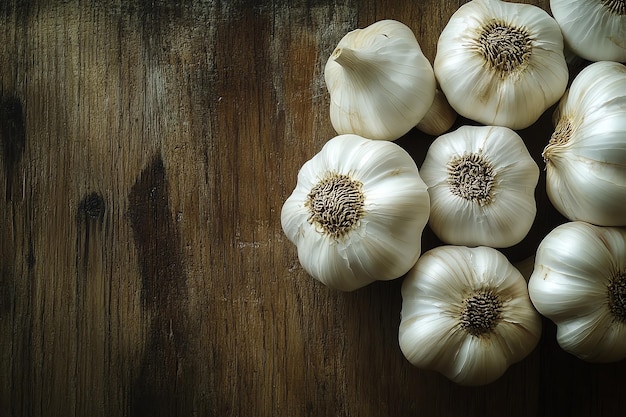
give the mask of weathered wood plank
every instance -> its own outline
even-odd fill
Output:
[[[397,343],[400,306],[400,281],[374,284],[348,295],[330,290],[306,276],[280,227],[280,208],[295,184],[298,169],[333,135],[322,68],[338,40],[348,31],[383,18],[399,19],[413,28],[428,59],[435,58],[437,36],[461,1],[314,1],[234,1],[8,0],[0,4],[0,299],[0,413],[4,416],[172,416],[479,415],[484,416],[619,415],[619,380],[626,364],[586,365],[561,352],[554,340],[554,327],[548,323],[540,347],[493,385],[471,389],[455,386],[437,374],[415,369],[403,358]],[[530,255],[540,235],[559,220],[543,198],[539,213],[545,213],[527,242],[506,252],[514,260]],[[536,155],[549,135],[548,115],[522,133]],[[432,138],[412,131],[398,142],[420,162]],[[425,248],[437,244],[432,234],[425,234]],[[530,2],[548,9],[548,0]]]

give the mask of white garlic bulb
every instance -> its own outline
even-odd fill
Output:
[[[449,130],[454,124],[458,115],[450,105],[442,91],[440,89],[436,89],[435,96],[433,103],[428,111],[417,125],[416,128],[424,133],[435,136],[441,135]]]
[[[456,245],[502,247],[512,246],[522,240],[528,233],[535,219],[536,207],[534,192],[539,178],[539,169],[519,135],[509,128],[498,126],[462,126],[456,130],[439,137],[431,144],[420,170],[421,176],[429,188],[431,204],[429,226],[443,242]]]
[[[424,55],[411,29],[402,23],[394,20],[380,20],[365,28],[351,31],[342,38],[326,63],[324,72],[325,80],[330,96],[330,114],[332,126],[340,134],[356,134],[370,139],[391,140],[397,139],[416,126],[430,108],[435,95],[436,84],[431,64]]]
[[[591,64],[580,72],[573,81],[568,91],[561,100],[553,118],[556,128],[543,154],[546,165],[547,195],[557,210],[570,220],[580,220],[603,226],[626,226],[626,188],[626,66],[614,62],[602,61]]]
[[[288,239],[296,245],[301,266],[312,276],[331,288],[346,291],[357,289],[374,281],[395,279],[406,273],[414,264],[421,252],[421,236],[428,219],[429,198],[426,186],[420,177],[416,163],[404,149],[392,142],[371,140],[354,135],[338,135],[326,143],[320,152],[302,166],[295,189],[283,205],[281,216],[282,228]]]
[[[435,75],[450,104],[460,115],[487,125],[498,125],[520,130],[533,124],[546,109],[559,100],[566,88],[568,77],[568,70],[563,51],[563,40],[558,24],[547,12],[533,5],[513,3],[496,0],[473,0],[461,6],[452,16],[440,35],[434,65]]]
[[[539,341],[541,330],[541,319],[530,302],[525,279],[510,263],[505,256],[495,249],[484,247],[470,248],[459,246],[440,246],[423,254],[406,276],[402,286],[402,305],[399,338],[400,347],[405,357],[415,366],[440,372],[448,378],[461,385],[480,385],[489,383],[503,375],[510,365],[521,360],[531,352]]]
[[[557,341],[564,350],[584,360],[591,362],[611,362],[626,358],[626,228],[602,227],[576,221],[563,224],[552,230],[541,242],[536,253],[534,270],[529,281],[529,294],[534,305],[539,312],[553,321],[557,326]]]
[[[621,62],[626,62],[626,2],[622,0],[550,0],[550,7],[553,15],[560,27],[564,37],[566,45],[577,55],[589,61],[600,61],[607,60]]]

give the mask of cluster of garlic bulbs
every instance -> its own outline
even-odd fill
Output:
[[[536,6],[493,0],[471,0],[456,10],[441,33],[433,66],[427,61],[411,28],[395,20],[384,20],[346,34],[331,54],[323,71],[330,98],[330,121],[338,135],[327,142],[320,152],[302,166],[294,192],[283,203],[281,225],[288,239],[296,245],[299,261],[307,273],[330,288],[350,292],[376,281],[403,277],[401,314],[398,337],[402,354],[416,367],[438,371],[460,385],[484,385],[497,379],[513,364],[528,356],[540,340],[542,315],[556,322],[558,341],[565,350],[591,362],[611,361],[626,357],[626,99],[626,67],[618,62],[594,62],[570,80],[564,48],[576,51],[602,39],[624,39],[624,3],[598,0],[574,1],[565,18],[561,1],[551,1],[554,17]],[[541,156],[545,164],[547,198],[569,222],[546,235],[535,256],[518,269],[498,249],[514,246],[525,238],[534,225]],[[527,128],[555,104],[554,133],[546,135],[543,154],[533,156],[516,130]],[[392,142],[415,128],[435,137],[420,167],[404,149]],[[421,255],[422,232],[428,224],[442,244]],[[603,47],[598,59],[624,60],[618,47]],[[451,129],[458,114],[476,124]],[[586,13],[584,5],[600,2],[602,10]],[[579,26],[587,32],[577,37],[573,26]]]
[[[568,221],[551,231],[540,243],[529,282],[531,300],[539,312],[557,325],[557,342],[566,351],[588,362],[612,362],[626,358],[626,214],[623,210],[626,206],[626,66],[620,63],[626,62],[626,3],[622,1],[588,0],[550,0],[551,10],[562,31],[566,46],[575,54],[591,62],[575,78],[561,99],[553,117],[555,129],[542,154],[546,165],[546,186],[549,199],[553,205]]]
[[[456,117],[443,95],[437,91],[434,73],[411,29],[403,23],[393,20],[382,20],[362,29],[356,29],[342,38],[326,63],[324,74],[331,100],[330,107],[331,123],[339,135],[329,140],[319,153],[303,165],[299,173],[296,188],[285,202],[281,212],[282,228],[289,240],[297,246],[300,264],[311,276],[333,289],[352,291],[377,280],[390,280],[404,275],[415,263],[421,252],[421,235],[430,215],[430,197],[414,160],[404,149],[392,142],[420,123],[423,129],[433,132],[447,130]]]

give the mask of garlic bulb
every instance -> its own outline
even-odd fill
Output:
[[[469,248],[460,246],[440,246],[423,254],[407,275],[402,285],[402,305],[399,338],[400,347],[405,357],[415,366],[440,372],[448,378],[461,385],[480,385],[489,383],[503,375],[510,365],[521,360],[531,352],[538,342],[541,332],[541,320],[530,301],[525,280],[504,255],[494,249],[486,247]]]
[[[432,67],[423,53],[411,29],[402,23],[394,20],[382,20],[362,29],[351,31],[342,38],[326,63],[324,74],[331,101],[330,108],[331,123],[338,134],[353,133],[370,139],[395,140],[405,134],[421,120],[432,104],[435,94],[436,85]]]
[[[511,129],[499,126],[462,126],[456,130],[438,137],[430,146],[420,171],[422,178],[428,186],[431,203],[429,224],[434,233],[445,243],[456,245],[502,247],[512,246],[522,240],[530,230],[536,215],[534,191],[539,179],[539,168],[529,153],[522,139]]]
[[[505,126],[514,129],[522,129],[533,124],[547,108],[558,101],[566,88],[568,77],[568,70],[563,51],[563,39],[557,23],[547,12],[533,5],[512,3],[495,0],[473,0],[461,6],[452,16],[440,35],[434,65],[435,75],[450,104],[460,115],[484,124]]]
[[[326,143],[320,152],[302,166],[295,189],[283,205],[281,216],[282,228],[289,240],[297,246],[300,263],[309,274],[331,288],[346,291],[351,291],[377,280],[395,279],[406,273],[414,264],[421,252],[421,234],[427,222],[429,209],[429,198],[426,186],[421,179],[415,162],[407,152],[393,142],[369,140],[355,135],[347,134],[337,136]]]
[[[550,7],[553,15],[560,27],[567,46],[577,55],[589,61],[598,61],[607,60],[621,62],[626,62],[626,2],[622,0],[550,0]]]
[[[573,81],[570,88],[561,100],[553,118],[556,128],[543,154],[546,165],[547,194],[554,207],[570,220],[580,220],[603,226],[626,226],[626,111],[626,66],[614,62],[602,61],[591,64],[580,72]]]
[[[424,133],[435,136],[440,135],[448,131],[453,125],[457,118],[457,113],[451,107],[442,91],[440,89],[436,89],[435,96],[433,103],[428,111],[417,125],[416,128]]]
[[[529,282],[529,294],[537,310],[557,324],[557,341],[563,349],[586,361],[593,362],[614,362],[626,357],[626,229],[596,226],[583,222],[569,222],[556,227],[541,242],[536,254],[535,266]]]

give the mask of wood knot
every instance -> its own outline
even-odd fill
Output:
[[[103,198],[100,194],[96,192],[92,192],[86,196],[82,199],[79,205],[79,214],[87,218],[94,219],[100,219],[103,217],[105,210],[105,203]]]

